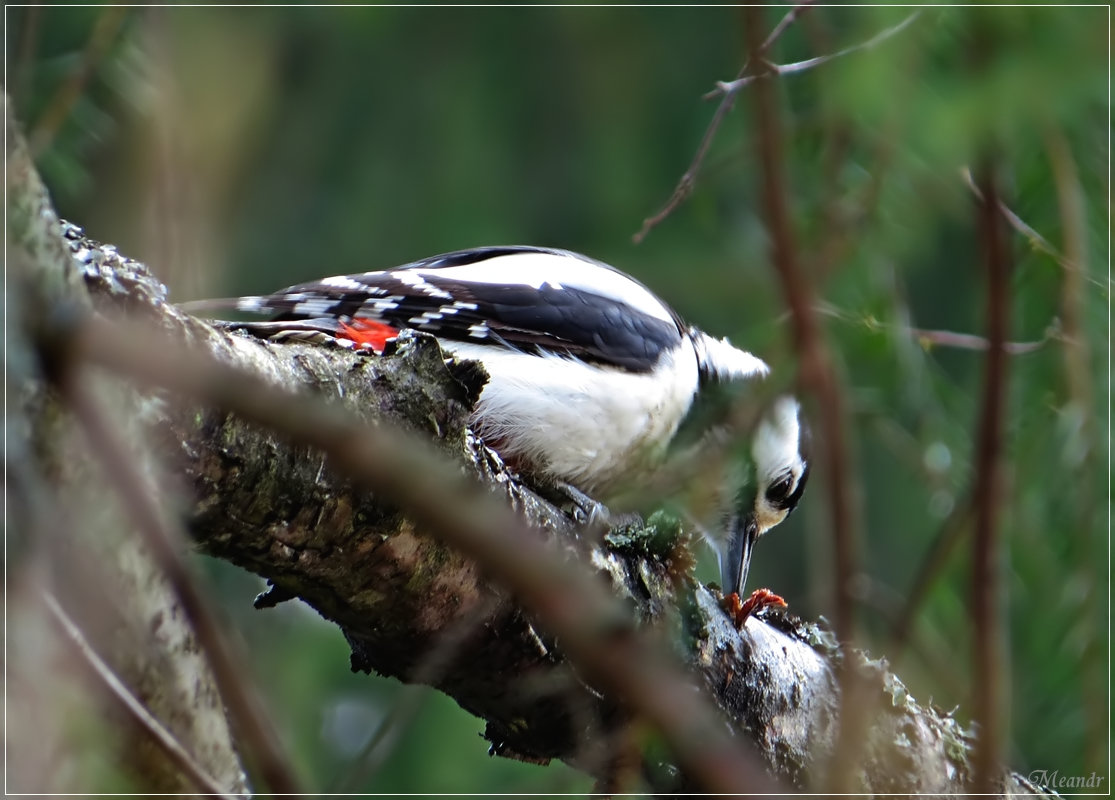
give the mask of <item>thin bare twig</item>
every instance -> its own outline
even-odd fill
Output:
[[[985,384],[977,436],[976,471],[973,494],[975,517],[972,581],[974,675],[975,679],[973,704],[980,733],[976,746],[974,791],[981,794],[998,791],[998,775],[996,771],[1002,743],[1002,690],[1005,661],[1003,657],[999,601],[1000,582],[996,562],[999,538],[998,524],[1003,492],[1003,478],[1001,463],[1006,395],[1007,360],[1004,345],[1009,327],[1009,248],[1000,223],[1000,202],[992,167],[985,166],[979,178],[980,195],[978,222],[982,236],[988,280],[987,314],[989,347],[985,372]]]
[[[992,345],[988,339],[980,336],[949,331],[920,329],[915,328],[908,331],[924,346],[930,345],[978,351],[988,351]],[[1048,337],[1039,341],[1027,342],[1005,342],[1001,344],[1005,353],[1009,355],[1020,355],[1034,352],[1042,348],[1049,341]]]
[[[702,98],[708,100],[719,96],[723,98],[707,128],[692,162],[680,179],[669,199],[660,211],[645,219],[639,231],[633,235],[633,242],[640,244],[653,228],[663,221],[687,199],[692,192],[699,171],[708,153],[712,142],[724,119],[734,106],[734,100],[742,89],[761,79],[803,72],[849,54],[872,48],[895,35],[911,24],[922,12],[916,11],[897,24],[866,41],[831,54],[785,65],[774,64],[764,58],[767,51],[782,34],[808,7],[808,3],[801,3],[792,8],[744,64],[735,80],[717,82],[716,87]],[[761,63],[763,70],[749,76],[747,72],[752,63]]]
[[[797,62],[781,65],[764,61],[765,71],[729,82],[718,82],[715,89],[705,97],[714,97],[719,95],[732,96],[756,81],[772,77],[800,73],[847,55],[872,48],[900,32],[908,26],[922,13],[918,9],[899,23],[883,31],[865,42],[854,45],[836,52]]]
[[[174,590],[211,664],[221,697],[227,705],[243,740],[247,743],[267,786],[274,793],[299,794],[298,786],[272,724],[254,688],[244,677],[242,663],[233,657],[204,598],[191,577],[175,545],[185,539],[172,529],[123,443],[81,375],[76,374],[74,363],[57,359],[52,365],[66,404],[80,424],[95,456],[102,461],[106,475],[120,493],[126,509],[133,519],[138,531]],[[51,347],[45,352],[58,359],[57,348]]]
[[[997,207],[1010,225],[1025,238],[1032,248],[1051,257],[1067,271],[1075,273],[1085,280],[1097,286],[1104,286],[1102,281],[1092,278],[1078,260],[1064,253],[1044,236],[1030,225],[1000,199]],[[976,185],[969,168],[965,167],[961,171],[962,180],[978,199],[983,200],[982,190]],[[1055,160],[1054,167],[1058,167]]]
[[[793,6],[783,17],[771,32],[761,45],[758,51],[760,55],[765,55],[792,23],[798,19],[801,14],[808,10],[813,0],[806,0]],[[747,65],[745,62],[744,70]]]
[[[942,347],[983,352],[990,348],[990,342],[985,338],[978,335],[946,330],[917,328],[895,323],[884,323],[872,316],[847,312],[829,303],[817,303],[814,309],[816,313],[839,320],[843,322],[864,327],[871,331],[888,331],[913,338],[924,347]],[[1006,341],[1003,346],[1006,353],[1010,355],[1023,355],[1038,351],[1051,342],[1062,338],[1058,322],[1054,318],[1047,326],[1043,338],[1035,341]]]
[[[694,157],[686,171],[682,176],[664,207],[657,213],[645,219],[640,230],[633,237],[634,243],[638,244],[642,242],[652,229],[662,222],[689,197],[695,184],[697,175],[711,147],[712,142],[723,121],[734,106],[736,93],[726,94],[717,109],[704,134]],[[807,10],[812,0],[793,6],[761,45],[758,52],[763,55],[799,16]],[[745,75],[751,63],[749,58],[741,68],[737,80]],[[705,95],[704,99],[710,99],[720,93],[715,92]]]
[[[75,322],[76,329],[49,332],[64,339],[71,355],[227,410],[247,420],[278,430],[295,442],[325,451],[338,471],[407,509],[416,525],[473,558],[546,622],[570,659],[604,691],[614,692],[660,731],[684,770],[708,790],[724,793],[777,790],[754,756],[725,734],[721,716],[708,702],[699,700],[681,667],[651,639],[632,630],[625,612],[602,585],[560,555],[508,507],[482,489],[417,436],[386,426],[361,425],[339,411],[302,398],[277,393],[262,380],[212,361],[169,340],[127,332],[94,316]]]
[[[97,653],[77,625],[51,592],[43,591],[42,596],[48,610],[73,647],[98,678],[138,724],[150,734],[155,745],[204,792],[228,800],[241,796],[227,793],[204,769],[165,726],[149,712]]]

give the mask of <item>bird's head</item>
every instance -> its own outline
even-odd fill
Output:
[[[777,399],[757,427],[753,437],[751,451],[756,473],[757,490],[753,508],[759,536],[783,521],[800,501],[809,475],[811,435],[797,401],[787,395]]]
[[[742,593],[747,577],[754,544],[761,536],[784,520],[797,505],[803,493],[810,471],[810,431],[802,415],[799,403],[791,397],[783,396],[775,401],[756,427],[751,444],[751,458],[754,469],[754,478],[738,497],[736,508],[729,521],[727,552],[721,563],[724,591]]]

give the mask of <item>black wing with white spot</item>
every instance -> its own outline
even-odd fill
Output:
[[[371,319],[397,328],[411,328],[430,332],[447,340],[489,344],[529,351],[549,351],[636,371],[650,371],[665,350],[677,346],[686,329],[676,314],[643,285],[607,265],[568,251],[520,246],[482,248],[448,253],[389,270],[333,277],[290,287],[272,295],[243,298],[236,305],[242,311],[275,313],[279,318],[292,320],[331,317],[347,320]]]

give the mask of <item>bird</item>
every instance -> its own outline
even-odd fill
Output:
[[[405,328],[433,334],[450,357],[480,361],[489,376],[470,419],[473,429],[508,465],[597,499],[649,475],[660,461],[700,390],[709,383],[745,381],[766,377],[770,369],[761,358],[688,324],[645,285],[610,265],[568,250],[516,245],[473,248],[441,254],[389,269],[321,278],[263,295],[181,304],[188,311],[234,308],[243,312],[273,315],[274,324],[325,332],[343,345],[380,352]],[[800,497],[808,471],[795,402],[775,404],[776,415],[757,426],[752,447],[756,479],[719,548],[723,583],[741,592],[754,542],[789,513]]]

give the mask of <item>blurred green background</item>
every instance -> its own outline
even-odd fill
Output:
[[[693,322],[765,356],[787,382],[795,371],[788,324],[759,211],[751,97],[745,92],[719,132],[691,198],[636,247],[631,235],[663,205],[692,158],[716,105],[700,96],[737,73],[745,59],[743,11],[730,8],[6,8],[7,84],[60,213],[153,268],[178,300],[264,291],[322,275],[382,268],[454,248],[523,242],[580,250],[638,276]],[[1044,239],[1013,234],[1012,340],[1041,345],[1009,359],[1008,480],[1001,553],[1010,686],[1009,761],[1015,769],[1107,774],[1109,726],[1108,370],[1108,8],[923,8],[910,25],[883,42],[777,81],[796,241],[812,278],[849,402],[859,553],[862,645],[893,662],[916,699],[969,713],[972,682],[967,533],[935,574],[903,651],[892,640],[894,622],[928,553],[967,504],[984,355],[977,350],[929,345],[913,328],[983,335],[985,294],[974,198],[961,173],[988,154],[998,162],[1006,203]],[[479,723],[444,697],[349,673],[343,637],[302,606],[252,612],[259,579],[199,557],[233,631],[244,640],[301,775],[315,791],[587,791],[588,779],[560,765],[543,768],[487,757]],[[758,548],[752,574],[805,616],[832,615],[832,560],[822,471],[797,514]],[[912,9],[823,7],[804,13],[770,51],[776,63],[800,61],[861,43],[910,16]],[[357,753],[389,712],[399,719],[367,769]],[[764,38],[786,10],[763,11]]]

